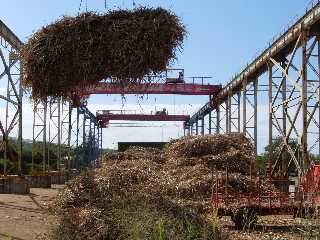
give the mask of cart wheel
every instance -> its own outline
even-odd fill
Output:
[[[233,214],[231,217],[231,218],[235,225],[236,229],[240,230],[251,229],[256,225],[258,217],[256,211],[252,208],[243,208],[241,209],[237,209]]]
[[[317,207],[312,207],[306,208],[303,207],[299,208],[299,209],[295,211],[294,217],[297,218],[295,217],[302,218],[311,218],[315,219],[319,218],[320,214],[319,216],[319,211],[320,209],[317,209]]]

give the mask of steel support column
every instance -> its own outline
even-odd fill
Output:
[[[308,39],[307,32],[303,31],[301,38],[302,38],[301,43],[302,47],[302,64],[301,75],[302,83],[301,92],[302,114],[302,130],[301,143],[302,165],[301,167],[304,172],[309,166],[308,141],[308,71],[307,67],[308,61],[309,60],[307,54],[308,56],[307,47]]]
[[[268,145],[271,146],[273,142],[273,134],[272,127],[273,129],[272,118],[273,120],[272,111],[272,103],[273,95],[272,88],[273,90],[272,71],[273,65],[270,61],[268,64],[268,106],[269,104],[268,111],[269,109],[268,118]],[[272,158],[271,154],[269,154],[267,166],[267,170],[271,175],[272,167]]]
[[[216,133],[219,134],[220,132],[220,120],[221,122],[220,117],[220,106],[217,106],[215,110],[216,110]]]
[[[204,123],[205,125],[204,121],[205,123],[204,119],[204,115],[201,119],[201,135],[203,136],[205,133],[205,128]]]
[[[52,100],[49,101],[49,123],[48,128],[49,126],[48,135],[48,163],[49,169],[51,168],[52,158],[56,160],[56,164],[55,169],[60,170],[61,152],[61,101],[59,97],[58,99]]]
[[[0,88],[5,90],[5,94],[0,93],[0,106],[5,110],[1,110],[0,115],[0,133],[2,136],[2,142],[0,143],[0,147],[3,152],[4,163],[3,168],[3,174],[7,174],[8,172],[21,175],[22,173],[21,165],[22,143],[22,99],[23,97],[20,79],[21,75],[20,68],[20,63],[17,58],[16,47],[11,45],[11,42],[7,42],[8,38],[4,38],[3,32],[0,31]],[[9,137],[16,137],[18,141],[18,152],[17,150],[18,158],[16,159],[9,159],[8,152],[10,141]],[[7,161],[11,161],[13,163],[13,167],[7,170]],[[1,22],[0,22],[1,28],[5,25]],[[7,32],[10,36],[14,34]]]
[[[61,138],[61,147],[62,145],[64,150],[63,152],[65,153],[63,157],[63,161],[62,163],[66,169],[70,169],[71,167],[71,139],[72,119],[72,106],[70,102],[68,101],[61,101],[61,128],[60,126],[61,131],[61,135],[60,140]],[[64,152],[67,151],[66,153]]]
[[[76,111],[77,112],[76,125],[76,141],[75,158],[75,168],[78,169],[79,169],[80,165],[79,162],[80,164],[80,144],[81,146],[80,141],[81,137],[79,136],[81,131],[80,130],[81,126],[80,125],[80,111],[78,107]]]
[[[31,172],[35,171],[34,166],[36,154],[36,151],[39,147],[40,146],[42,154],[42,170],[45,171],[48,169],[47,162],[46,154],[47,144],[46,146],[47,140],[47,102],[34,102],[33,113],[33,129],[32,150],[32,155]]]
[[[102,146],[103,141],[102,137],[103,137],[102,131],[103,131],[102,127],[98,126],[98,143],[100,159],[100,160],[99,164],[100,166],[103,161],[103,144]]]
[[[213,134],[213,133],[217,134],[220,133],[220,108],[218,105],[214,110],[210,111],[209,116],[209,134]]]
[[[301,174],[310,166],[310,155],[313,151],[313,147],[317,145],[319,141],[319,122],[317,116],[319,113],[319,49],[319,42],[318,37],[309,36],[307,31],[303,31],[298,38],[292,53],[281,61],[278,59],[270,58],[269,77],[269,94],[271,122],[270,131],[271,139],[274,137],[281,138],[281,147],[278,155],[274,157],[273,162],[272,173],[280,172],[285,175],[290,164],[294,164],[299,174]],[[285,157],[282,155],[289,153],[291,158],[289,162],[284,162]],[[294,139],[298,139],[298,146],[291,143]],[[298,54],[299,47],[302,54]],[[286,83],[289,79],[290,84]],[[312,135],[313,137],[307,137]]]
[[[212,134],[212,111],[210,111],[209,114],[208,119],[209,117],[208,121],[209,120],[208,124],[209,124],[208,128],[209,134]]]
[[[240,114],[241,116],[240,110],[241,92],[239,91],[230,96],[229,99],[229,132],[239,132],[241,131],[240,126]]]
[[[243,83],[243,99],[242,97],[243,103],[242,113],[243,119],[242,124],[243,124],[242,128],[242,132],[253,141],[255,150],[255,154],[257,155],[257,99],[258,83],[258,79],[248,82],[246,79]]]
[[[200,134],[199,133],[199,120],[197,117],[196,122],[196,135]]]
[[[232,114],[231,103],[232,93],[229,93],[228,96],[226,103],[226,133],[231,133],[231,129],[232,123],[231,125],[232,118]]]

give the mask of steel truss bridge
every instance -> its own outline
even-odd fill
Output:
[[[320,91],[320,7],[319,1],[301,17],[296,23],[291,26],[277,39],[239,73],[213,98],[187,121],[185,123],[185,134],[225,133],[240,132],[251,138],[256,149],[259,144],[258,139],[258,130],[264,128],[268,129],[268,143],[271,144],[275,138],[281,137],[281,149],[271,168],[271,173],[286,173],[289,164],[294,164],[299,173],[304,172],[311,162],[310,153],[320,154],[319,128],[320,120],[319,108]],[[268,117],[268,123],[262,126],[258,122],[258,114],[260,103],[266,98],[268,108],[262,113]],[[286,149],[291,158],[290,162],[284,162],[284,155]],[[299,144],[295,147],[289,144],[290,139],[297,139]]]
[[[272,143],[279,135],[281,139],[281,150],[272,167],[272,172],[285,172],[289,164],[294,164],[301,174],[311,163],[310,153],[320,153],[320,88],[320,6],[319,2],[310,9],[295,23],[291,26],[238,74],[224,87],[214,86],[169,85],[154,84],[147,90],[142,88],[134,89],[125,89],[125,94],[145,93],[156,94],[167,94],[210,95],[210,101],[184,123],[185,134],[225,133],[236,132],[242,132],[253,140],[255,148],[259,145],[258,138],[258,130],[262,128],[268,128],[268,142]],[[42,165],[44,171],[49,170],[50,166],[50,154],[56,154],[58,160],[56,169],[78,167],[80,162],[97,160],[102,148],[102,128],[96,116],[83,105],[74,105],[61,99],[44,103],[42,102],[33,103],[33,145],[32,158],[35,158],[36,148],[41,148],[43,158]],[[21,175],[23,141],[22,140],[22,127],[23,91],[20,80],[21,73],[19,60],[16,53],[23,44],[19,38],[0,20],[0,82],[7,84],[0,92],[0,129],[3,140],[0,145],[3,150],[4,159],[8,159],[9,139],[14,136],[18,143],[16,172]],[[108,91],[106,83],[87,89],[79,95],[102,94],[116,94],[121,92],[115,87],[112,92]],[[258,120],[258,112],[265,98],[269,109],[264,111],[268,118],[268,124],[259,127]],[[289,163],[282,160],[286,149],[292,158]],[[295,147],[289,144],[290,139],[298,139],[299,144]],[[66,156],[65,149],[75,149],[75,152],[69,151]],[[52,143],[57,143],[57,148],[53,149]],[[6,174],[6,164],[4,164],[4,174]]]

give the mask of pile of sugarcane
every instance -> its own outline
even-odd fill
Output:
[[[238,133],[233,133],[229,134],[220,134],[200,136],[187,136],[177,140],[172,140],[167,147],[167,153],[170,158],[176,160],[181,165],[187,165],[194,162],[203,162],[212,168],[219,171],[222,170],[226,170],[230,172],[241,173],[249,175],[250,171],[254,172],[256,168],[254,152],[253,151],[253,146],[249,139],[242,134]]]
[[[154,161],[159,163],[165,161],[165,155],[160,149],[154,148],[148,148],[136,146],[130,146],[126,151],[122,152],[113,152],[109,153],[104,156],[106,162],[107,161],[115,161],[132,160],[132,161],[136,160],[147,159],[150,161]]]
[[[175,59],[177,50],[181,49],[186,30],[178,17],[170,11],[160,8],[138,8],[133,10],[119,10],[111,11],[105,14],[98,14],[90,12],[81,14],[75,17],[65,17],[41,29],[32,36],[19,52],[22,60],[23,74],[23,86],[32,90],[32,98],[39,100],[58,96],[69,97],[73,90],[96,84],[103,79],[111,78],[113,82],[122,86],[126,86],[144,81],[147,74],[154,74],[164,71],[170,62]]]
[[[184,138],[172,141],[163,151],[151,148],[133,147],[124,152],[106,154],[101,168],[83,174],[69,183],[59,196],[53,208],[60,217],[60,228],[55,232],[59,239],[75,239],[74,236],[80,236],[84,239],[100,239],[110,237],[109,239],[133,239],[137,230],[142,240],[153,234],[160,218],[168,232],[168,239],[187,239],[187,224],[192,224],[204,230],[209,226],[208,220],[212,214],[211,197],[218,179],[223,180],[228,192],[250,193],[256,191],[256,185],[249,175],[249,170],[244,174],[242,169],[234,169],[230,170],[226,179],[224,168],[219,170],[211,165],[221,164],[223,158],[215,163],[208,163],[209,160],[203,159],[203,153],[210,159],[222,152],[243,151],[239,161],[244,161],[244,155],[248,153],[247,160],[251,158],[253,154],[252,147],[249,140],[242,135],[234,134],[206,136]],[[236,163],[232,162],[224,165],[229,166]],[[201,146],[201,151],[194,146]],[[225,159],[226,163],[231,159]],[[187,147],[191,145],[191,150]],[[197,154],[190,151],[194,150]]]

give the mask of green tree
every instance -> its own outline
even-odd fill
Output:
[[[292,156],[289,151],[288,147],[284,146],[284,149],[283,146],[283,140],[281,137],[277,137],[277,138],[273,140],[272,144],[266,146],[265,149],[265,153],[257,158],[258,163],[261,168],[266,169],[267,165],[270,158],[270,162],[271,166],[273,166],[279,157],[280,153],[281,153],[280,160],[278,163],[283,172],[286,173],[290,172],[291,173],[296,173],[296,168],[292,159]],[[289,139],[288,144],[289,145],[291,149],[294,153],[297,160],[299,156],[299,145],[296,139]]]

